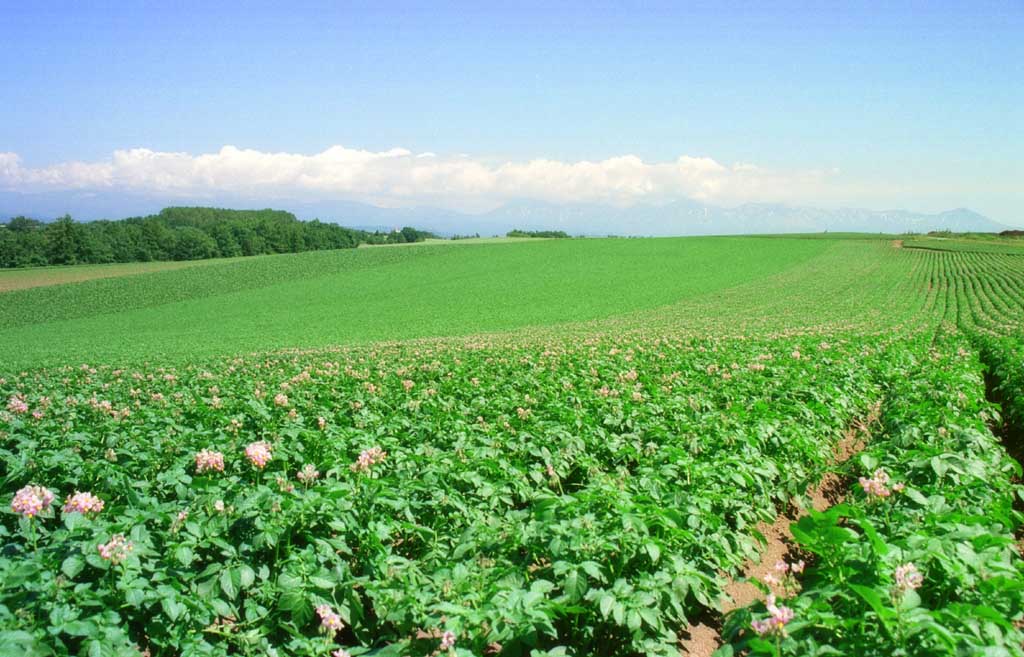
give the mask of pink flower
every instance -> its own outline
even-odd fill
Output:
[[[919,588],[923,582],[923,576],[912,562],[898,566],[895,570],[896,590],[898,594],[902,594],[906,591]]]
[[[28,411],[28,406],[22,398],[18,395],[12,395],[9,399],[7,409],[11,412],[17,414],[22,414]]]
[[[297,477],[302,483],[307,485],[319,478],[320,474],[319,472],[313,464],[307,464],[297,473]]]
[[[254,467],[260,469],[264,468],[272,456],[272,448],[270,444],[264,441],[258,441],[249,444],[245,449],[245,455]]]
[[[412,380],[406,379],[402,381],[402,385],[405,391],[407,392],[411,391],[415,384]]]
[[[785,626],[794,619],[795,615],[791,609],[785,606],[776,605],[776,598],[774,594],[769,594],[766,601],[766,605],[769,617],[765,619],[752,621],[751,627],[759,636],[772,635],[786,636]]]
[[[109,561],[114,564],[124,561],[133,550],[134,546],[132,542],[125,539],[124,534],[115,534],[108,543],[98,545],[98,552],[102,558]]]
[[[24,487],[17,491],[11,503],[11,510],[27,518],[33,518],[49,508],[55,498],[54,494],[44,487],[35,485],[30,485]]]
[[[446,631],[442,634],[439,649],[442,650],[449,650],[455,646],[456,638],[454,634],[450,631]]]
[[[350,653],[343,649],[338,649],[331,652],[332,657],[351,657]]]
[[[288,406],[289,400],[287,396],[282,393],[280,393],[274,396],[274,404],[277,406],[284,407]]]
[[[322,417],[318,417],[317,421],[318,427],[320,430],[324,430],[327,425],[327,421],[324,417],[320,416]]]
[[[212,470],[218,472],[224,472],[224,455],[220,452],[204,449],[195,454],[196,473],[201,473]]]
[[[329,605],[324,604],[316,607],[316,612],[321,620],[321,631],[322,631],[332,636],[343,628],[344,625],[340,617]]]
[[[890,479],[888,474],[882,469],[877,469],[871,478],[860,477],[858,481],[860,486],[867,496],[869,500],[876,500],[883,499],[890,496],[891,492],[888,486]]]
[[[79,513],[84,514],[92,512],[98,513],[104,509],[104,502],[90,492],[77,492],[73,495],[69,495],[66,499],[63,509],[63,513]]]
[[[361,452],[355,463],[350,466],[351,470],[358,472],[361,471],[367,471],[373,466],[383,461],[388,454],[376,446]]]

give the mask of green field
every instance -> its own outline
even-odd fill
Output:
[[[903,241],[903,245],[907,248],[928,249],[942,251],[1010,254],[1024,256],[1024,241],[1018,238],[997,240],[993,239],[967,239],[928,237],[914,237]]]
[[[179,269],[199,265],[216,264],[225,260],[201,260],[178,262],[174,261],[96,265],[38,267],[25,269],[0,269],[0,293],[15,290],[108,278]]]
[[[9,511],[0,516],[0,655],[224,656],[503,656],[780,655],[1024,656],[1024,563],[1018,546],[1024,425],[1024,258],[1005,249],[873,235],[659,239],[503,240],[271,256],[0,292],[0,483]]]
[[[534,241],[530,243],[470,244],[376,248],[258,257],[169,272],[18,291],[0,295],[0,359],[11,366],[206,356],[297,346],[309,347],[434,336],[461,335],[595,319],[648,310],[775,275],[825,252],[829,243],[805,240],[762,240],[754,238],[705,238],[699,239]]]

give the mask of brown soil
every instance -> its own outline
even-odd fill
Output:
[[[781,560],[793,561],[800,557],[789,528],[791,524],[807,513],[805,509],[792,505],[787,513],[779,515],[772,524],[758,523],[757,530],[767,539],[758,562],[748,561],[742,568],[742,575],[739,579],[727,578],[720,603],[721,613],[727,613],[763,599],[764,595],[752,582],[763,578],[772,571],[776,563]],[[684,629],[681,644],[681,653],[690,657],[709,657],[720,645],[721,614],[709,619],[701,619]],[[870,436],[870,429],[880,416],[881,402],[871,407],[865,418],[852,424],[835,448],[831,467],[839,466],[863,450]],[[807,494],[815,511],[823,511],[842,501],[849,484],[834,472],[827,472],[816,486],[808,487]]]
[[[891,243],[894,248],[902,248],[903,246],[903,240],[893,240]]]
[[[720,645],[720,637],[719,630],[715,627],[702,622],[687,627],[688,636],[681,641],[681,653],[689,657],[709,657]]]

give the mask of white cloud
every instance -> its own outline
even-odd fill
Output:
[[[743,162],[728,166],[707,157],[682,156],[673,162],[649,163],[632,154],[595,161],[566,162],[544,159],[516,162],[493,162],[464,155],[444,156],[429,152],[416,154],[400,147],[378,152],[334,146],[315,154],[269,153],[227,145],[214,153],[195,155],[178,152],[160,152],[139,148],[115,151],[109,160],[93,162],[65,162],[37,168],[25,167],[16,153],[0,153],[0,188],[24,192],[66,190],[121,190],[126,192],[197,199],[222,194],[267,198],[271,196],[307,200],[362,200],[389,206],[427,204],[449,207],[492,207],[511,199],[530,199],[554,202],[590,202],[620,205],[685,198],[722,203],[801,200],[819,188],[832,172],[779,172]]]

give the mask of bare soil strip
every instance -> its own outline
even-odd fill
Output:
[[[793,561],[798,559],[798,550],[790,531],[790,525],[808,512],[793,504],[787,513],[779,515],[772,524],[758,523],[757,530],[767,539],[758,562],[750,561],[743,565],[741,578],[727,578],[720,604],[721,614],[709,614],[695,621],[682,631],[681,653],[690,657],[709,657],[720,645],[721,615],[764,599],[764,594],[751,582],[762,579],[772,571],[779,560]],[[872,406],[864,418],[853,423],[836,446],[830,467],[834,468],[844,463],[864,449],[871,435],[871,427],[880,419],[881,401]],[[829,470],[815,486],[809,486],[806,492],[815,511],[823,511],[842,501],[849,484],[837,474]]]

